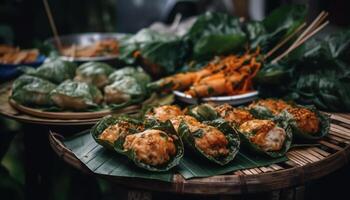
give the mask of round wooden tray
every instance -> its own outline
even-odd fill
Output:
[[[271,191],[301,185],[308,181],[320,178],[340,168],[345,165],[350,157],[350,114],[331,114],[332,121],[329,135],[323,139],[318,141],[318,146],[291,149],[287,154],[289,160],[283,163],[275,164],[269,166],[250,169],[237,171],[230,174],[216,176],[205,178],[198,178],[186,180],[179,174],[175,175],[172,183],[142,179],[95,175],[132,188],[138,188],[152,191],[169,192],[189,194],[218,194],[222,195],[231,194],[241,194]],[[50,143],[55,152],[66,162],[78,169],[87,173],[94,174],[81,162],[80,162],[70,150],[65,147],[61,141],[62,136],[56,133],[50,132],[49,137]]]
[[[109,110],[96,112],[47,112],[23,106],[18,104],[14,100],[9,100],[9,96],[11,92],[11,85],[12,84],[8,83],[0,86],[0,114],[6,117],[14,119],[21,122],[38,124],[53,125],[93,125],[103,117],[110,114],[131,113],[139,110],[139,106],[130,106],[123,109],[118,110],[114,111]]]
[[[93,112],[50,112],[44,111],[37,109],[32,108],[21,105],[14,101],[15,100],[9,99],[9,104],[16,109],[26,114],[31,115],[37,117],[53,119],[60,119],[64,120],[68,119],[77,119],[75,120],[84,119],[94,119],[99,118],[115,113],[115,112],[109,109]],[[118,112],[123,113],[127,113],[131,111],[133,111],[139,108],[138,106],[131,106],[123,109],[118,110]]]

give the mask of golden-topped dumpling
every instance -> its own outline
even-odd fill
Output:
[[[244,123],[239,127],[239,131],[247,136],[251,142],[255,144],[265,151],[278,151],[282,148],[287,136],[285,131],[284,129],[277,126],[273,121],[269,120],[262,120],[254,119],[256,120],[251,120]]]
[[[160,130],[154,130],[150,129],[136,134],[128,135],[125,139],[123,146],[125,150],[131,150],[135,153],[136,159],[140,162],[153,166],[161,165],[166,163],[170,160],[172,156],[175,156],[176,152],[176,147],[173,138],[169,137],[166,133]]]
[[[106,141],[113,145],[116,140],[118,140],[119,137],[128,135],[129,133],[130,135],[130,129],[132,129],[136,131],[141,131],[143,130],[143,126],[138,124],[130,123],[126,121],[117,121],[119,122],[106,128],[98,137],[101,140]]]
[[[215,111],[225,120],[231,123],[232,125],[237,126],[238,126],[247,121],[254,119],[253,115],[248,111],[244,109],[240,108],[235,108],[228,104],[223,104],[215,107]]]
[[[146,118],[154,118],[158,120],[163,122],[171,119],[183,114],[182,110],[177,106],[171,105],[165,105],[157,107],[156,107],[152,109],[152,111],[146,114]]]
[[[288,108],[287,110],[289,114],[293,115],[293,117],[299,130],[300,130],[304,133],[314,134],[320,131],[320,123],[319,119],[315,113],[308,109],[300,107],[290,107],[292,108]]]

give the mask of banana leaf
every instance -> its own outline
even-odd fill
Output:
[[[277,126],[284,129],[286,134],[286,137],[282,148],[278,151],[264,151],[262,148],[255,144],[250,141],[249,136],[250,135],[254,133],[243,133],[239,131],[240,138],[242,142],[242,146],[249,150],[253,153],[257,153],[269,157],[276,158],[285,156],[285,155],[290,148],[293,140],[293,136],[292,129],[288,122],[289,121],[277,121]]]
[[[125,122],[132,123],[135,127],[139,127],[143,126],[142,122],[139,121],[135,119],[129,118],[121,118],[108,116],[106,117],[105,117],[92,127],[90,132],[94,140],[99,144],[110,150],[114,150],[114,142],[113,144],[107,141],[103,140],[102,141],[99,137],[105,129],[111,126],[121,122]],[[120,137],[124,137],[130,134],[133,134],[138,132],[137,128],[131,127],[130,127],[124,132],[120,133]]]
[[[16,79],[13,84],[11,98],[17,102],[24,105],[37,106],[47,106],[52,105],[52,102],[50,98],[50,92],[56,88],[56,85],[46,80],[40,78],[27,75],[23,75]]]
[[[83,111],[89,108],[93,107],[97,107],[102,100],[102,94],[96,86],[85,83],[68,80],[59,85],[55,89],[50,92],[50,97],[55,104],[56,105],[61,108],[66,109],[79,110]]]
[[[255,154],[251,154],[248,152],[240,151],[236,156],[234,160],[223,166],[208,162],[189,152],[186,152],[178,167],[165,172],[154,172],[145,170],[136,166],[131,160],[124,156],[116,154],[116,153],[107,149],[96,143],[90,133],[90,129],[72,137],[68,138],[63,141],[64,145],[72,151],[79,160],[83,163],[93,172],[97,174],[111,176],[148,179],[157,180],[168,182],[172,182],[174,174],[178,172],[186,179],[198,177],[206,177],[229,173],[238,170],[267,166],[276,163],[287,161],[288,157],[273,158],[269,158]]]
[[[141,168],[151,171],[158,172],[162,172],[167,171],[174,167],[178,165],[184,154],[184,149],[183,144],[181,138],[178,137],[171,122],[169,121],[164,122],[166,123],[159,123],[156,125],[152,127],[148,128],[148,130],[158,130],[162,131],[161,134],[165,134],[161,136],[164,137],[170,137],[173,139],[176,149],[176,155],[171,158],[167,163],[157,166],[152,166],[147,164],[140,161],[136,158],[136,153],[132,150],[124,150],[123,143],[124,145],[125,139],[126,138],[119,138],[116,142],[114,148],[117,152],[126,156],[130,159],[133,160],[136,165]]]
[[[26,74],[42,78],[50,81],[56,84],[58,84],[68,79],[70,79],[74,78],[77,66],[75,63],[61,60],[57,58],[53,58],[55,59],[48,61],[50,62],[46,62],[39,67],[35,69],[36,68],[25,67],[22,69],[25,73]]]
[[[201,137],[204,133],[204,129],[199,129],[195,132],[191,132],[189,127],[184,120],[179,124],[178,132],[179,134],[189,149],[190,149],[198,155],[210,161],[220,165],[225,165],[234,159],[235,155],[238,153],[240,146],[240,142],[239,137],[235,129],[232,128],[228,123],[221,119],[216,119],[216,120],[204,122],[203,123],[209,126],[213,126],[222,132],[225,136],[228,142],[228,147],[229,153],[227,156],[215,157],[208,155],[195,144],[195,137]]]
[[[198,17],[196,21],[184,37],[188,41],[192,44],[193,48],[193,59],[202,59],[206,57],[211,57],[214,55],[218,55],[231,52],[237,50],[242,49],[244,44],[246,40],[246,35],[243,31],[240,24],[239,19],[222,13],[216,13],[208,12]]]
[[[208,177],[213,176],[230,173],[230,174],[234,171],[247,169],[265,166],[286,161],[289,159],[285,156],[275,158],[271,158],[259,155],[260,154],[253,154],[250,152],[241,150],[236,156],[234,160],[223,166],[218,165],[214,163],[210,163],[206,161],[186,152],[186,156],[182,160],[179,166],[178,172],[186,179],[202,177]]]
[[[103,87],[104,86],[109,83],[108,77],[114,70],[111,66],[105,63],[97,62],[88,62],[79,66],[76,71],[76,75],[74,79],[79,81],[84,82],[95,85],[99,88]]]
[[[289,112],[288,114],[288,110],[284,110],[277,118],[277,120],[282,121],[286,121],[290,124],[292,129],[293,135],[296,139],[303,140],[301,141],[305,142],[305,140],[317,140],[322,138],[328,135],[330,127],[330,116],[326,114],[324,114],[320,112],[313,106],[305,106],[297,105],[297,107],[300,107],[305,108],[315,113],[318,118],[320,122],[320,129],[317,133],[313,134],[307,133],[299,129],[293,117]]]

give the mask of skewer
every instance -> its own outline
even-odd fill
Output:
[[[294,32],[285,38],[280,42],[272,49],[265,55],[264,59],[266,59],[270,56],[275,52],[287,42],[291,39],[298,33],[306,26],[306,23],[305,22],[299,26]]]
[[[321,30],[327,25],[328,25],[329,21],[327,21],[321,25],[303,38],[297,43],[294,44],[296,45],[292,45],[291,48],[290,48],[282,54],[273,60],[271,63],[274,64],[276,63],[292,51],[304,43],[304,42],[317,33]]]
[[[51,11],[50,7],[47,1],[48,0],[43,0],[44,5],[45,9],[46,12],[49,20],[50,26],[52,30],[54,35],[54,39],[57,47],[58,47],[59,52],[61,52],[62,48],[62,44],[57,31],[56,27]]]
[[[313,21],[306,29],[297,39],[294,44],[292,44],[290,48],[291,48],[303,38],[312,30],[315,28],[313,27],[317,27],[315,26],[319,24],[316,22],[319,22],[325,14],[325,11],[322,11]]]

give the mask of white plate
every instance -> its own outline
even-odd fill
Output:
[[[180,91],[173,91],[173,92],[177,99],[186,103],[191,104],[197,104],[201,102],[211,102],[220,104],[227,103],[233,105],[239,105],[250,102],[258,98],[259,93],[258,91],[254,91],[247,93],[239,95],[225,96],[209,97],[198,99],[199,98],[194,98]]]

